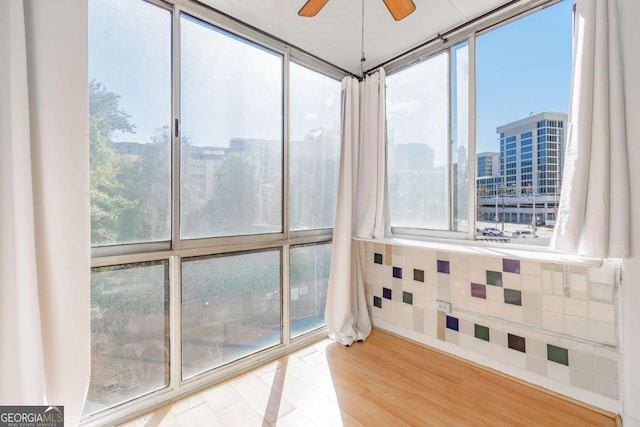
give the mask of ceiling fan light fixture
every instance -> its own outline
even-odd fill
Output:
[[[400,21],[415,11],[416,7],[412,0],[383,0],[388,9],[391,14],[396,21]]]
[[[312,17],[316,15],[325,5],[329,0],[308,0],[304,5],[298,12],[298,16],[308,17]]]

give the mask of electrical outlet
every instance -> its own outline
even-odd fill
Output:
[[[451,303],[443,301],[438,301],[440,300],[436,301],[436,307],[438,311],[443,311],[447,313],[450,313],[451,311]]]

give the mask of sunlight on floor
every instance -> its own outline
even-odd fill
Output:
[[[122,425],[124,427],[153,427],[242,426],[302,426],[341,426],[343,421],[325,351],[333,341],[327,339],[233,379],[174,403],[158,409],[153,412]]]

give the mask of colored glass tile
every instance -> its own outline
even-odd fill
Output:
[[[509,289],[505,288],[504,290],[503,288],[504,294],[504,303],[520,306],[522,306],[522,298],[521,291],[517,290]]]
[[[547,359],[554,362],[565,365],[565,366],[569,366],[568,350],[564,348],[558,347],[547,343]]]
[[[374,296],[373,299],[373,304],[375,307],[382,308],[382,298],[378,297],[379,296]]]
[[[393,267],[393,273],[392,273],[394,278],[402,278],[402,268],[398,267]]]
[[[472,297],[486,299],[486,286],[482,284],[471,283],[471,293]]]
[[[502,284],[502,272],[498,272],[486,270],[486,277],[487,285],[500,286],[501,288]]]
[[[437,260],[437,270],[439,273],[450,274],[450,266],[449,261],[443,260]]]
[[[455,317],[446,315],[446,328],[457,331],[459,331],[459,319]]]
[[[403,291],[403,302],[412,305],[413,303],[413,294],[409,292]]]
[[[525,353],[526,351],[526,342],[524,337],[516,336],[518,335],[508,334],[508,347],[511,349],[519,351]]]
[[[520,260],[507,259],[503,259],[503,271],[513,273],[520,274]]]
[[[424,282],[424,271],[422,270],[415,269],[413,270],[414,274],[414,279],[415,281]]]
[[[392,290],[388,288],[384,288],[383,286],[383,298],[391,300],[392,298]]]
[[[379,253],[374,253],[374,263],[379,264],[383,264],[383,255]]]
[[[474,336],[479,339],[487,341],[490,341],[490,333],[489,328],[481,325],[475,324],[474,325]]]

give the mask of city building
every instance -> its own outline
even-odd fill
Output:
[[[477,154],[477,177],[491,177],[500,176],[500,152],[483,152]]]
[[[562,171],[564,164],[564,148],[567,124],[567,113],[543,112],[497,127],[500,142],[499,165],[499,174],[495,168],[495,153],[478,153],[478,176],[476,184],[478,197],[478,219],[486,221],[532,224],[534,216],[538,225],[554,225],[562,184]]]

